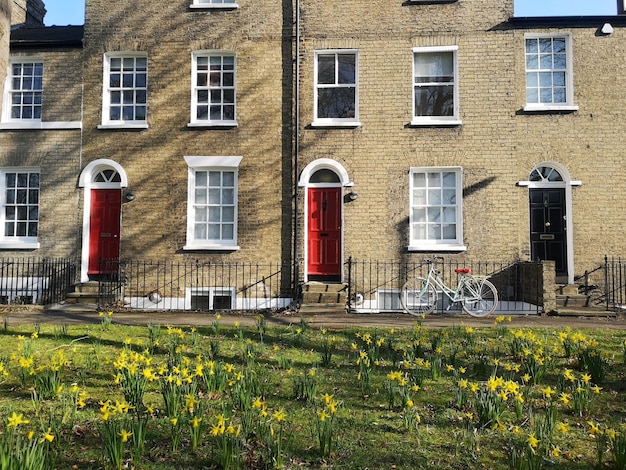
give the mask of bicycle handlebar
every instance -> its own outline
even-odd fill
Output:
[[[438,263],[443,264],[444,262],[444,257],[440,256],[434,256],[431,258],[424,259],[424,261],[423,262],[427,264],[434,264]]]

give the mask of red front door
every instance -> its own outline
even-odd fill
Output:
[[[121,205],[121,189],[93,189],[91,193],[90,228],[88,274],[105,274],[117,272],[117,267],[120,251],[120,227]]]
[[[309,277],[317,277],[329,280],[340,280],[341,274],[341,215],[342,203],[340,187],[331,187],[323,188],[313,187],[308,189],[308,258],[307,269]]]

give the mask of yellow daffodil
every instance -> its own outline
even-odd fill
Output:
[[[11,417],[8,418],[7,423],[7,427],[16,427],[20,425],[21,424],[28,424],[29,420],[24,419],[22,414],[18,414],[14,412],[13,412]]]
[[[539,440],[535,437],[534,433],[531,433],[526,441],[528,444],[532,449],[536,449],[539,443]]]
[[[123,428],[119,434],[121,438],[121,441],[125,443],[126,442],[127,442],[129,437],[132,436],[132,432],[130,432],[124,429]]]

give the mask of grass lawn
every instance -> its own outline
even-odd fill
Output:
[[[626,469],[626,332],[611,330],[528,329],[511,327],[506,317],[497,317],[493,328],[429,328],[417,322],[410,328],[325,330],[311,327],[305,320],[287,327],[268,327],[261,315],[252,327],[222,325],[217,314],[211,326],[197,329],[150,325],[143,327],[113,325],[109,314],[104,314],[100,325],[25,325],[0,328],[0,469],[210,469],[214,468],[483,469]]]

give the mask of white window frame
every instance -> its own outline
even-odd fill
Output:
[[[192,309],[192,297],[208,297],[208,310],[215,310],[215,296],[229,296],[231,299],[229,309],[234,310],[237,305],[236,288],[229,286],[217,286],[215,287],[187,287],[185,290],[185,309]]]
[[[458,46],[453,45],[449,46],[416,47],[412,49],[413,53],[412,60],[412,116],[411,125],[416,126],[451,125],[458,125],[462,124],[459,115],[459,85]],[[416,83],[415,64],[415,60],[417,55],[427,53],[452,53],[453,79],[453,116],[439,116],[435,115],[427,116],[416,116],[416,90],[420,84],[424,86],[430,85],[431,86],[443,85],[445,83],[430,82]],[[450,85],[447,81],[445,85]]]
[[[189,7],[192,9],[236,9],[240,7],[236,0],[193,0],[193,3]]]
[[[46,65],[44,59],[38,56],[18,55],[12,55],[9,60],[9,69],[8,67],[3,97],[3,107],[0,122],[0,130],[43,130],[66,129],[82,129],[82,121],[44,121],[43,116],[45,100]],[[43,67],[42,86],[41,90],[42,96],[42,114],[40,118],[32,119],[16,119],[11,117],[11,110],[12,96],[14,91],[12,80],[12,68],[13,64],[23,64],[25,63],[42,63]]]
[[[572,41],[571,33],[553,34],[555,33],[525,33],[524,40],[525,99],[526,103],[523,109],[530,112],[553,111],[576,111],[580,108],[574,104],[573,62]],[[533,39],[543,39],[548,38],[554,39],[559,38],[565,39],[565,54],[566,58],[565,79],[565,84],[566,98],[564,103],[532,103],[528,102],[529,77],[528,73],[536,73],[542,70],[549,72],[553,72],[560,69],[547,68],[528,69],[527,64],[527,41]],[[551,88],[555,87],[552,84]]]
[[[237,244],[238,218],[238,167],[243,157],[237,156],[184,156],[185,160],[188,166],[187,233],[187,240],[183,250],[225,250],[234,251],[240,248]],[[196,179],[196,171],[225,171],[234,172],[234,215],[233,240],[226,240],[196,239],[194,226],[196,211],[195,195]]]
[[[43,94],[44,84],[43,82],[45,70],[44,61],[38,57],[11,57],[9,63],[9,67],[6,80],[4,99],[3,121],[17,123],[39,123],[42,121],[43,103]],[[24,65],[31,64],[33,68],[39,65],[41,68],[41,75],[39,78],[40,84],[39,88],[23,88],[17,89],[13,87],[13,67],[18,64]],[[22,117],[16,118],[12,117],[13,99],[13,95],[23,95],[31,92],[40,94],[40,101],[37,105],[39,109],[39,117]],[[22,104],[18,107],[22,110],[29,106],[35,107],[35,103],[26,105]],[[38,76],[34,74],[34,70],[31,76],[34,82]],[[20,75],[22,78],[24,75]]]
[[[231,51],[217,50],[203,50],[201,51],[193,51],[192,56],[191,98],[191,113],[189,127],[237,127],[237,58],[235,53]],[[218,57],[232,57],[234,62],[233,77],[233,86],[226,86],[222,84],[212,88],[222,91],[232,89],[234,96],[233,110],[234,120],[226,119],[214,120],[210,119],[210,111],[207,119],[199,119],[197,116],[199,103],[198,102],[198,91],[204,89],[210,92],[211,88],[210,83],[205,86],[198,86],[198,59],[201,57]],[[209,108],[210,106],[210,96],[209,98]]]
[[[7,167],[5,168],[0,168],[0,249],[36,249],[40,247],[38,237],[40,232],[41,202],[41,176],[40,169],[35,167]],[[37,222],[37,236],[8,236],[5,231],[6,217],[7,198],[6,175],[9,173],[26,173],[31,174],[35,173],[39,174],[38,200],[36,204],[38,213]],[[34,206],[35,204],[22,204],[28,206]],[[16,207],[19,204],[15,203]]]
[[[324,49],[315,51],[314,68],[314,100],[313,107],[314,117],[312,126],[317,127],[356,127],[361,126],[359,119],[359,55],[357,49]],[[324,88],[354,88],[355,92],[354,117],[344,118],[318,118],[318,91]],[[343,55],[354,55],[355,59],[355,77],[354,84],[340,84],[338,78],[338,66],[335,71],[336,76],[334,84],[318,84],[318,69],[319,57],[323,55],[331,55],[332,53],[336,56]]]
[[[462,167],[456,166],[442,167],[411,167],[409,173],[409,238],[409,251],[466,251],[466,247],[463,243],[463,191],[462,184],[463,172]],[[415,200],[414,175],[421,173],[443,173],[445,172],[453,172],[456,176],[455,187],[456,195],[455,214],[456,234],[454,239],[440,239],[436,240],[428,239],[417,239],[415,232],[415,226],[418,222],[414,220],[414,210],[418,205]],[[418,206],[426,208],[435,206],[427,203]],[[446,207],[442,204],[436,207]]]
[[[97,128],[104,129],[110,128],[143,129],[148,129],[147,115],[148,113],[148,58],[146,53],[138,52],[116,52],[114,53],[105,53],[103,59],[103,77],[102,100],[102,117],[101,124]],[[113,90],[110,86],[111,64],[111,59],[128,59],[126,58],[141,59],[146,59],[146,83],[145,87],[146,99],[146,110],[145,119],[141,120],[140,119],[124,120],[122,114],[119,120],[114,120],[110,118],[110,113],[112,105],[111,100],[111,95],[112,91],[124,90],[135,91],[144,89],[144,87],[124,87],[122,83]],[[133,73],[137,73],[136,69]]]

